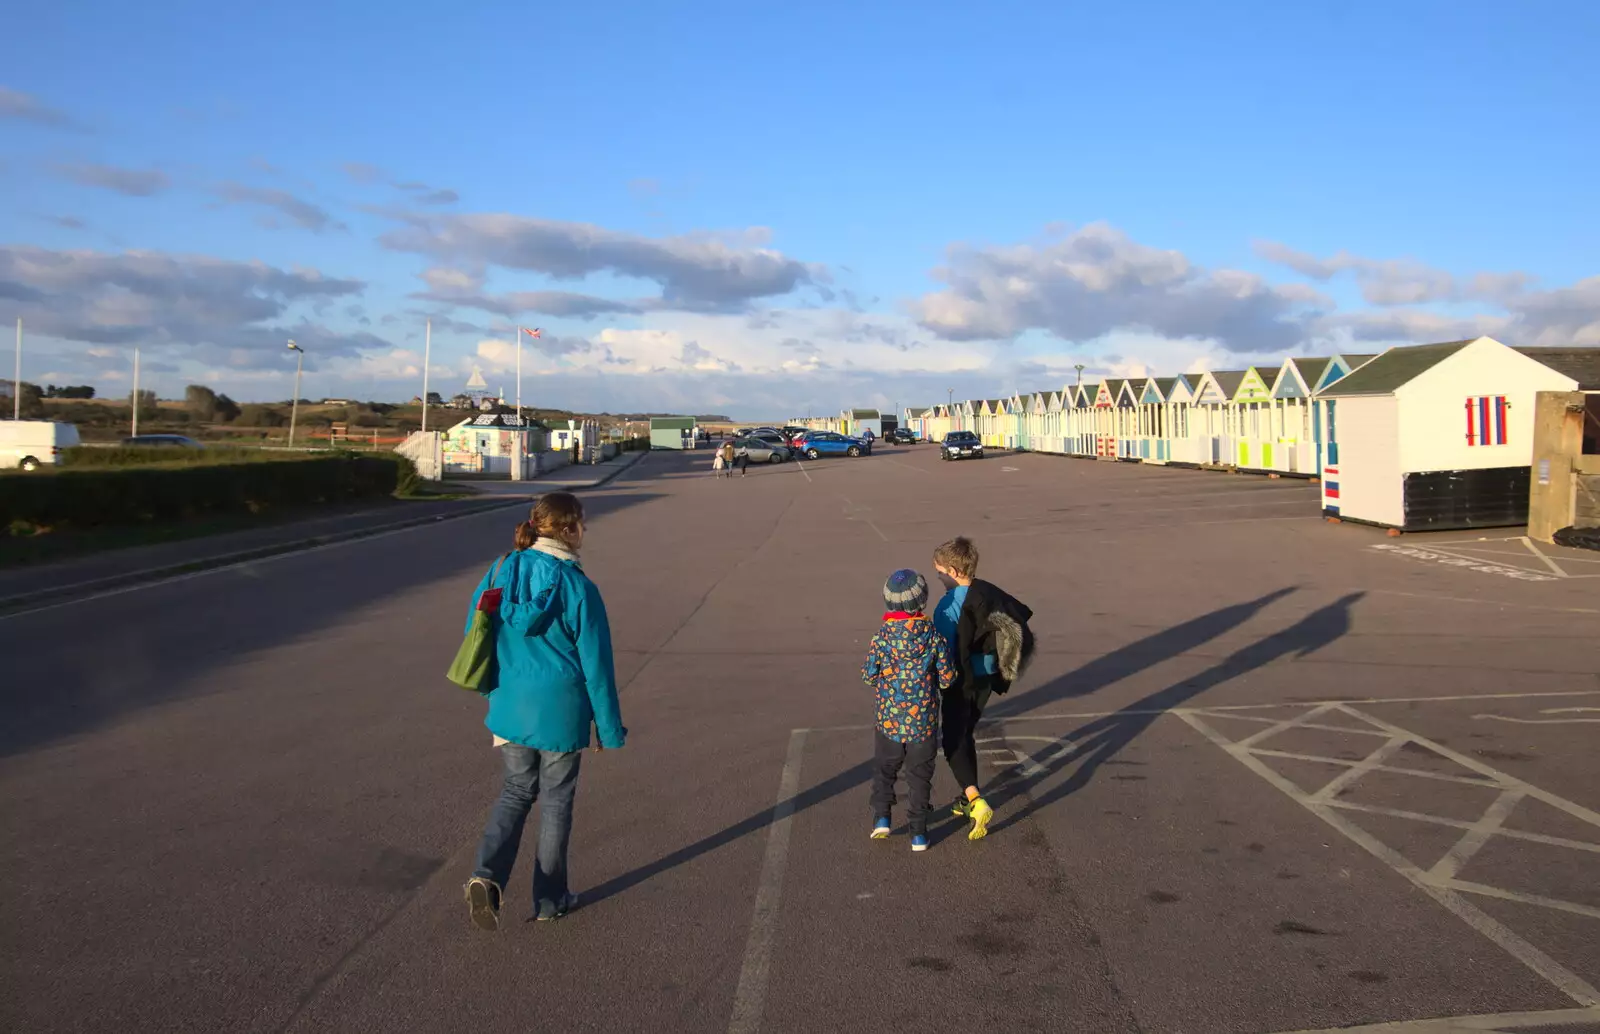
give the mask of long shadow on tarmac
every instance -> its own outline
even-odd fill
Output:
[[[995,831],[1026,819],[1087,785],[1101,766],[1108,762],[1160,717],[1163,712],[1184,705],[1206,691],[1246,673],[1288,656],[1302,657],[1334,642],[1350,630],[1350,608],[1366,594],[1357,591],[1309,614],[1293,625],[1240,649],[1199,674],[1133,702],[1117,712],[1092,721],[1063,736],[1046,759],[1035,758],[1041,770],[1025,778],[1005,781],[988,794],[997,808],[1029,793],[1031,789],[1059,772],[1077,766],[1070,776],[1045,794],[1031,799],[1021,809],[1007,813],[1003,822],[991,828]],[[1051,685],[1034,692],[1048,692]]]
[[[380,600],[423,587],[473,578],[507,547],[521,512],[508,509],[439,526],[444,535],[425,527],[395,538],[360,541],[319,554],[315,563],[223,570],[202,579],[32,614],[24,612],[0,621],[0,657],[6,657],[7,674],[0,682],[0,757],[11,756],[89,731],[143,709],[215,691],[214,671],[338,624],[370,600]],[[591,519],[662,497],[659,492],[603,490],[582,495]],[[465,616],[471,584],[442,599],[434,620],[456,624]],[[323,673],[332,692],[363,676],[361,658],[352,658],[348,669]],[[435,673],[441,686],[450,655],[440,652]],[[603,536],[597,536],[593,549],[605,550]]]
[[[1126,677],[1173,658],[1244,623],[1268,605],[1296,591],[1293,587],[1276,590],[1253,600],[1225,607],[1126,645],[1046,685],[1005,701],[1007,713],[1067,698],[1089,695]],[[1304,654],[1341,636],[1348,627],[1348,609],[1362,594],[1353,594],[1308,616],[1296,625],[1241,650],[1195,678],[1129,706],[1131,710],[1176,706],[1213,686],[1298,649]],[[771,825],[775,809],[766,809],[669,854],[582,892],[587,905],[597,903]],[[873,764],[867,760],[795,795],[792,810],[795,814],[869,782]],[[1135,724],[1130,721],[1096,740],[1096,768],[1135,737],[1155,716],[1143,717],[1143,724]],[[1173,704],[1151,703],[1170,694]],[[1089,730],[1111,720],[1103,719],[1084,728]],[[1087,781],[1092,770],[1073,789]]]

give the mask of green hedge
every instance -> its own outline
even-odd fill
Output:
[[[275,509],[333,503],[406,493],[416,486],[415,466],[403,456],[343,456],[198,466],[134,466],[119,468],[70,468],[44,475],[23,473],[0,475],[0,525],[14,535],[29,535],[49,531],[182,520],[204,515],[258,513]]]
[[[60,465],[68,467],[115,467],[158,464],[173,466],[217,465],[235,463],[297,460],[318,454],[264,449],[242,446],[220,446],[200,448],[166,446],[110,447],[76,446],[63,451]]]

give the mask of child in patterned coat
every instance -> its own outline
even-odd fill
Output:
[[[941,691],[953,684],[956,674],[947,643],[923,612],[928,600],[928,584],[918,572],[902,568],[891,575],[882,589],[887,609],[881,628],[874,635],[862,672],[863,681],[876,691],[875,755],[871,799],[874,816],[871,839],[886,839],[890,834],[895,781],[904,768],[910,796],[908,820],[913,852],[927,850],[926,824],[939,739],[939,702]]]

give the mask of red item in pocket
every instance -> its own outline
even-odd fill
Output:
[[[497,612],[501,605],[503,589],[497,587],[486,590],[480,595],[477,606],[477,610],[485,612]]]

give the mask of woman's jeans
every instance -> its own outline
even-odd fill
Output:
[[[526,820],[535,801],[542,797],[539,833],[533,887],[535,915],[550,915],[565,911],[568,892],[567,858],[572,822],[572,810],[582,751],[550,752],[513,744],[500,746],[506,774],[502,791],[491,812],[478,853],[474,876],[488,878],[504,889],[514,866]]]

